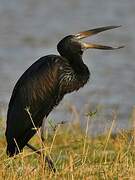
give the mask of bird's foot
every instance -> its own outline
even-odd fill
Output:
[[[52,170],[55,174],[56,170],[56,169],[52,160],[47,156],[45,158],[45,162],[47,162],[50,170]]]

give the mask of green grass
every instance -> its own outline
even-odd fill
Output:
[[[11,180],[27,180],[54,179],[63,179],[76,180],[80,179],[93,180],[99,179],[116,180],[131,180],[135,179],[135,150],[133,132],[122,131],[115,135],[111,135],[112,130],[114,125],[115,117],[110,128],[106,134],[101,136],[93,137],[88,136],[88,133],[89,117],[85,132],[82,132],[79,123],[75,123],[62,125],[58,126],[56,130],[52,133],[46,133],[45,138],[45,144],[41,146],[41,140],[38,135],[31,140],[31,144],[35,144],[35,146],[42,149],[43,154],[47,154],[53,161],[57,170],[55,174],[49,170],[47,164],[45,164],[43,156],[38,155],[27,148],[25,148],[23,152],[13,158],[7,157],[5,151],[6,143],[4,137],[0,137],[0,179]]]

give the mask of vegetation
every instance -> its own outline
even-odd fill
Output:
[[[66,124],[60,125],[54,128],[54,124],[50,123],[53,130],[51,133],[46,130],[45,138],[45,142],[46,143],[42,144],[38,132],[37,136],[32,139],[32,144],[35,144],[43,153],[42,157],[26,148],[18,155],[16,157],[10,158],[6,156],[5,148],[6,144],[4,137],[0,136],[0,179],[11,180],[28,180],[57,179],[66,179],[77,180],[81,179],[92,180],[109,179],[118,180],[116,179],[125,180],[131,180],[135,179],[135,151],[133,131],[128,132],[123,130],[115,135],[111,135],[112,130],[115,122],[115,114],[114,116],[111,127],[105,135],[101,135],[96,137],[90,137],[88,134],[88,129],[90,120],[94,113],[89,113],[88,115],[86,128],[83,133],[79,123]],[[48,154],[52,158],[54,163],[57,170],[55,174],[49,170],[47,164],[44,163],[44,155]]]

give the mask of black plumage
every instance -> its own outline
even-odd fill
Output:
[[[106,49],[116,49],[108,46],[106,46],[80,42],[79,40],[88,36],[110,29],[116,28],[118,26],[107,26],[109,27],[104,27],[81,32],[75,35],[67,36],[58,43],[57,49],[60,55],[50,55],[42,57],[29,67],[20,78],[16,84],[13,91],[10,101],[8,109],[7,118],[6,135],[7,145],[7,153],[10,157],[20,152],[36,132],[35,128],[40,128],[42,124],[43,118],[48,116],[48,115],[57,104],[61,101],[65,94],[75,91],[84,86],[87,82],[89,78],[90,74],[88,68],[84,63],[82,59],[82,55],[84,50],[89,48]],[[33,122],[32,122],[30,117],[26,109],[28,109],[31,114]]]

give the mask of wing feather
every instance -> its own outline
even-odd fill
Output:
[[[12,150],[14,155],[15,151],[15,145],[13,142],[14,137],[19,145],[20,149],[22,149],[27,142],[35,133],[32,129],[33,125],[30,119],[29,115],[25,110],[26,107],[29,107],[30,112],[32,116],[33,121],[36,127],[40,127],[42,123],[44,116],[47,116],[52,109],[55,105],[56,101],[55,97],[57,97],[58,85],[58,76],[59,62],[55,63],[56,59],[60,59],[60,56],[50,55],[52,56],[46,56],[41,58],[28,68],[21,77],[18,81],[14,88],[9,105],[8,109],[7,120],[6,136],[8,145],[8,150],[10,153]],[[11,151],[10,149],[11,146]]]

